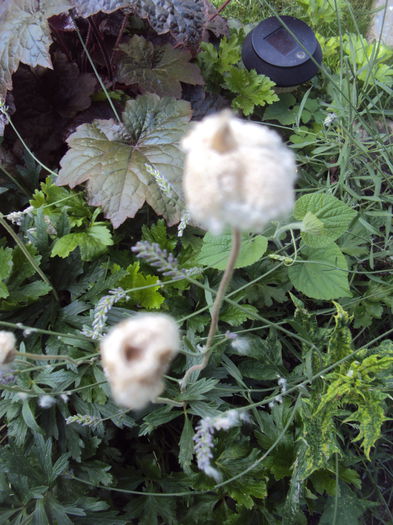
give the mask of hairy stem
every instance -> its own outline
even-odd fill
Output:
[[[232,277],[236,261],[239,254],[241,243],[241,234],[239,230],[233,227],[232,232],[232,242],[231,251],[224,274],[220,283],[211,312],[211,322],[205,347],[204,355],[202,363],[190,367],[186,372],[181,382],[181,389],[184,390],[190,375],[194,372],[203,370],[208,364],[212,351],[212,343],[217,330],[220,311],[224,300],[225,294]]]

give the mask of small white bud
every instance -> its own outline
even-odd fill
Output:
[[[177,324],[174,319],[164,314],[145,313],[137,315],[118,324],[104,337],[101,343],[101,353],[104,370],[110,384],[114,399],[119,405],[134,409],[141,409],[156,398],[165,389],[162,377],[179,348],[179,337]]]
[[[56,402],[55,398],[52,396],[46,394],[41,396],[40,396],[38,400],[38,404],[41,408],[46,409],[51,408]]]

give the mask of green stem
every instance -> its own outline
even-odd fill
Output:
[[[220,283],[211,312],[211,322],[208,334],[202,363],[190,367],[186,372],[181,382],[181,389],[184,390],[190,375],[194,372],[203,370],[208,364],[212,351],[212,342],[217,330],[220,311],[224,300],[225,294],[233,274],[234,268],[241,246],[241,234],[239,230],[233,227],[232,232],[232,244],[231,251],[224,274]]]
[[[69,356],[64,355],[34,354],[36,353],[21,352],[17,351],[14,355],[36,360],[63,360],[68,361],[74,364],[76,364],[76,362]]]

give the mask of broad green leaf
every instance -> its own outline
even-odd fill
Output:
[[[33,67],[40,66],[52,68],[52,64],[49,52],[49,48],[52,42],[49,25],[47,19],[59,13],[66,12],[72,7],[68,0],[43,0],[39,2],[30,0],[11,0],[0,12],[0,96],[4,97],[7,90],[12,89],[12,75],[17,69],[20,62]]]
[[[88,199],[91,206],[100,206],[116,228],[129,217],[134,217],[145,201],[152,206],[156,213],[164,216],[170,225],[178,221],[182,210],[181,183],[183,164],[183,155],[179,147],[179,140],[185,133],[191,112],[189,103],[171,98],[160,98],[156,95],[150,94],[127,101],[122,117],[124,123],[120,124],[112,120],[96,120],[89,124],[83,124],[67,139],[70,149],[61,161],[62,168],[56,181],[57,185],[68,185],[72,187],[87,181]],[[147,170],[146,166],[153,166],[173,189],[173,195],[167,192],[160,181]]]
[[[84,261],[88,261],[105,251],[106,247],[113,245],[112,237],[108,227],[102,224],[97,223],[92,225],[84,232],[67,234],[59,239],[57,239],[52,249],[51,256],[52,257],[58,256],[62,258],[66,258],[73,251],[78,247],[80,248],[81,258]]]
[[[230,253],[232,240],[231,234],[224,234],[217,236],[208,233],[204,236],[202,248],[200,252],[193,261],[193,263],[206,266],[220,270],[224,270]],[[259,260],[265,252],[267,248],[267,239],[260,235],[252,237],[243,234],[241,249],[234,268],[241,268],[253,264]]]
[[[153,43],[138,35],[134,35],[128,43],[119,46],[123,53],[119,61],[117,75],[118,81],[127,85],[138,84],[141,91],[155,93],[160,96],[172,96],[180,99],[182,92],[181,82],[194,85],[204,83],[198,66],[190,63],[191,54],[188,50],[175,48],[169,44],[162,46],[154,46]]]
[[[165,299],[159,292],[160,287],[158,283],[159,281],[158,276],[146,275],[140,272],[140,265],[138,261],[126,267],[127,275],[118,282],[118,285],[125,290],[142,287],[149,286],[151,287],[140,290],[138,290],[127,292],[130,299],[129,303],[148,309],[158,309]],[[157,284],[157,286],[150,286],[155,284]]]
[[[348,267],[345,257],[335,243],[332,242],[323,248],[313,248],[303,245],[300,253],[302,260],[289,267],[288,270],[289,278],[296,289],[311,298],[323,300],[328,300],[351,296],[348,280]]]
[[[254,70],[247,70],[232,66],[230,70],[225,76],[225,87],[237,95],[232,102],[232,107],[240,110],[247,116],[253,113],[255,106],[264,106],[278,100],[278,97],[272,88],[276,85],[267,76],[259,74]]]
[[[10,275],[12,271],[13,265],[13,259],[12,255],[13,253],[11,248],[2,248],[1,246],[0,251],[0,298],[4,298],[8,297],[9,293],[7,287],[1,280],[7,279]]]
[[[325,508],[318,525],[332,525],[333,523],[336,525],[359,525],[366,522],[360,520],[361,517],[367,509],[369,507],[374,505],[374,503],[358,498],[354,492],[349,487],[343,483],[340,482],[338,495],[329,498],[326,503]]]
[[[319,229],[310,229],[302,232],[302,239],[307,245],[318,248],[329,244],[334,241],[346,231],[349,225],[356,215],[356,212],[347,205],[332,195],[315,193],[302,196],[296,201],[294,212],[294,217],[299,220],[305,219],[309,223],[312,216],[308,215],[310,213],[322,222],[323,230]]]
[[[296,99],[292,94],[288,93],[284,93],[279,96],[276,102],[271,105],[267,107],[264,113],[264,120],[275,120],[279,121],[282,125],[290,125],[296,123],[297,109],[295,109]]]

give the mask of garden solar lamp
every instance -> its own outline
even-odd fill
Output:
[[[266,75],[280,87],[293,87],[309,80],[318,72],[322,59],[322,51],[313,31],[307,24],[296,18],[289,16],[274,17],[261,21],[247,36],[242,47],[242,60],[247,69],[255,69],[257,73]]]

